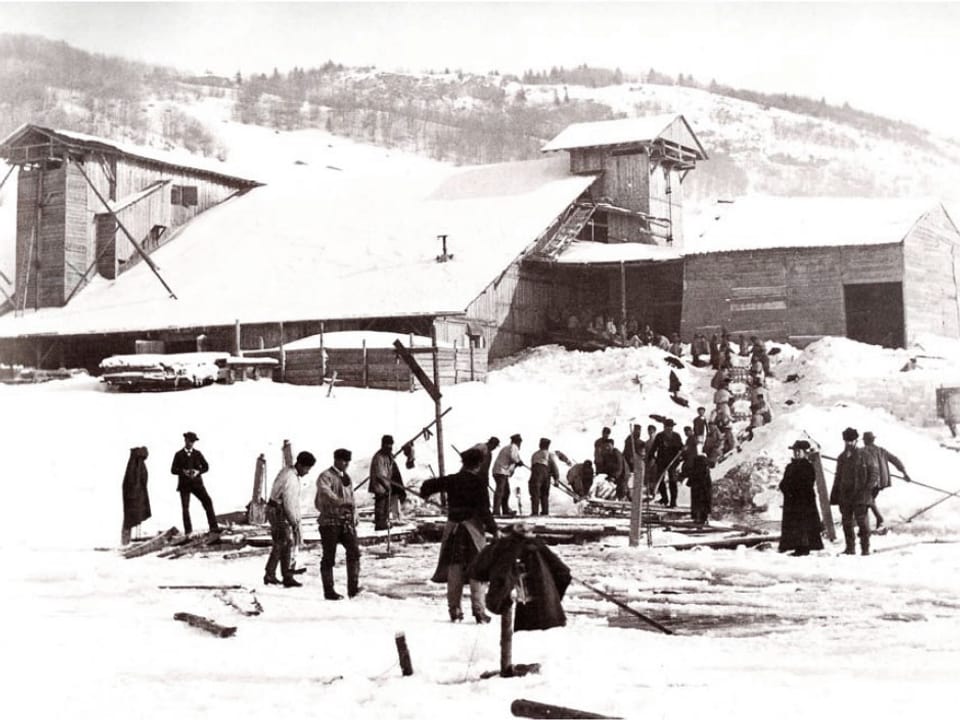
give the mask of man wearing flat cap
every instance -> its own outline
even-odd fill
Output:
[[[356,532],[355,501],[351,479],[346,471],[352,457],[351,450],[340,448],[334,452],[332,466],[319,474],[314,505],[319,512],[318,523],[322,546],[321,575],[325,600],[339,600],[343,597],[335,591],[333,571],[336,559],[337,545],[343,545],[346,555],[347,591],[349,597],[353,599],[360,591],[359,583],[360,555]]]
[[[375,530],[387,530],[390,511],[395,510],[395,515],[399,515],[399,503],[404,501],[406,493],[398,465],[395,461],[393,452],[394,440],[391,435],[382,435],[381,446],[371,459],[369,490],[374,496],[374,522]],[[396,505],[394,509],[390,507]]]
[[[509,480],[518,466],[524,466],[520,456],[520,448],[522,441],[522,436],[518,433],[510,436],[510,444],[501,449],[493,465],[492,472],[495,483],[493,506],[492,511],[494,515],[511,516],[517,514],[509,507],[510,493],[510,487]]]
[[[857,446],[859,434],[855,428],[847,427],[842,434],[845,445],[843,452],[838,456],[833,487],[830,496],[830,505],[838,505],[841,513],[845,540],[845,554],[855,555],[855,545],[854,526],[858,529],[862,555],[868,555],[870,551],[870,530],[868,520],[869,507],[873,499],[872,489],[876,483],[875,479],[871,480],[865,457]]]
[[[867,430],[863,435],[864,445],[862,452],[865,458],[869,475],[877,481],[872,491],[872,499],[870,508],[875,518],[877,529],[883,525],[883,517],[876,504],[876,499],[879,492],[891,486],[890,464],[897,468],[905,481],[910,482],[910,477],[901,461],[892,453],[883,447],[875,444],[875,436],[873,432]]]
[[[823,543],[821,538],[822,526],[817,507],[815,487],[815,470],[807,455],[812,446],[805,440],[797,440],[790,448],[793,452],[793,458],[786,468],[779,488],[783,494],[783,506],[779,552],[793,551],[794,556],[808,556],[811,550],[823,550]]]
[[[192,531],[192,526],[189,509],[191,495],[196,496],[203,506],[207,519],[210,532],[216,533],[220,532],[211,499],[204,486],[202,475],[209,471],[209,465],[201,452],[193,446],[200,439],[193,431],[183,433],[184,447],[175,453],[171,468],[171,473],[178,476],[177,491],[180,493],[184,531],[188,536]]]

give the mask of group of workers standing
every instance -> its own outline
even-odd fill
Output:
[[[859,431],[849,426],[842,433],[844,448],[837,458],[834,480],[829,496],[829,503],[839,507],[845,543],[844,554],[855,555],[858,538],[862,556],[870,554],[871,531],[868,514],[872,511],[878,528],[883,525],[883,518],[876,504],[877,495],[891,484],[890,464],[897,468],[906,482],[912,481],[901,461],[889,451],[875,443],[875,435],[868,431],[863,434],[864,446],[858,447]],[[779,487],[783,495],[783,510],[779,552],[793,551],[794,556],[808,555],[810,551],[824,549],[821,535],[823,526],[817,507],[815,484],[815,470],[808,456],[813,447],[807,440],[798,440],[791,447],[795,457],[786,468]]]

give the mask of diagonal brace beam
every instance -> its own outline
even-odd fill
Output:
[[[114,220],[140,255],[148,265],[163,285],[172,299],[177,299],[176,295],[161,275],[157,267],[149,256],[122,223],[101,193],[92,182],[83,168],[82,163],[73,158],[69,158],[70,162],[74,163],[107,212]]]

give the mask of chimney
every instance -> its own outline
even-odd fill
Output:
[[[436,256],[436,262],[441,263],[454,259],[454,254],[447,252],[447,234],[441,234],[437,235],[437,239],[441,241],[442,245],[442,254]]]

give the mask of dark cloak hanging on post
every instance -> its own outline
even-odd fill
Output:
[[[516,603],[514,626],[514,631],[541,630],[566,625],[566,618],[561,603],[564,594],[571,580],[569,568],[539,538],[509,531],[505,536],[486,546],[468,569],[470,578],[490,583],[486,598],[486,606],[492,613],[501,614],[512,603],[511,592],[520,583],[519,570],[521,564],[525,571],[524,581],[529,601]]]
[[[130,449],[130,455],[123,480],[122,489],[124,516],[123,527],[129,529],[134,527],[151,517],[151,512],[147,487],[148,473],[145,461],[149,455],[146,447],[136,447]]]

